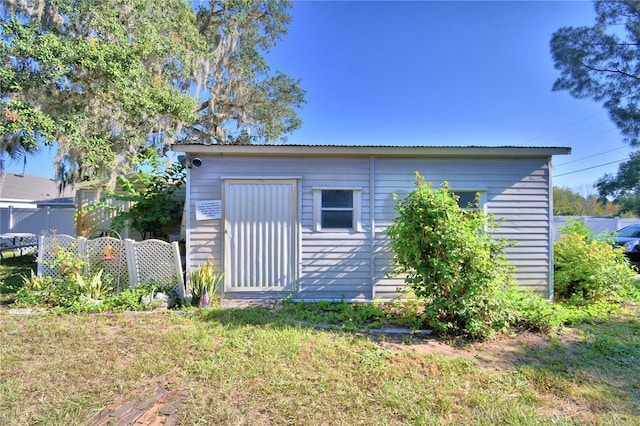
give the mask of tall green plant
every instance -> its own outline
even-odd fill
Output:
[[[480,210],[464,210],[458,205],[457,198],[449,189],[448,183],[444,182],[440,189],[433,189],[431,183],[426,183],[423,177],[416,173],[416,188],[396,205],[398,215],[388,232],[391,248],[395,256],[395,274],[403,274],[405,282],[417,297],[425,301],[426,308],[425,317],[428,326],[439,332],[469,335],[476,338],[488,337],[507,325],[503,297],[511,282],[510,277],[511,270],[503,254],[507,241],[494,239],[491,232],[495,223]]]
[[[212,259],[208,259],[207,262],[199,266],[196,270],[189,273],[189,285],[192,299],[197,299],[199,300],[206,290],[208,297],[215,298],[219,288],[223,275],[223,274],[216,272]]]
[[[113,286],[111,285],[112,279],[108,276],[103,277],[104,269],[99,269],[96,273],[86,277],[77,272],[74,278],[83,295],[89,299],[98,300],[103,300],[111,296],[113,292]]]

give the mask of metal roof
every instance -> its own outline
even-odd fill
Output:
[[[244,155],[370,155],[393,156],[465,156],[469,157],[480,156],[516,157],[523,156],[537,156],[566,155],[571,153],[571,148],[567,147],[508,146],[481,146],[477,145],[461,146],[411,146],[389,145],[315,145],[287,144],[271,145],[267,144],[261,145],[228,145],[193,143],[174,144],[174,149],[188,153],[214,154],[221,155],[229,154]]]

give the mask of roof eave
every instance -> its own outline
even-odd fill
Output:
[[[451,157],[534,157],[558,155],[567,155],[571,153],[571,148],[565,147],[529,147],[507,146],[411,146],[407,147],[395,146],[312,146],[290,145],[213,145],[191,144],[179,144],[174,146],[174,150],[181,151],[190,154],[261,156],[360,156],[376,155],[378,156]]]

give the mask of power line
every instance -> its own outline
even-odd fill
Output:
[[[597,168],[608,165],[617,163],[628,160],[628,158],[623,159],[610,162],[609,162],[598,165],[577,170],[557,175],[554,175],[554,177],[558,177],[567,175],[596,168]]]
[[[625,146],[621,146],[623,147],[616,148],[602,152],[588,156],[579,158],[574,160],[570,161],[560,164],[554,165],[553,168],[560,167],[573,163],[587,159],[599,156],[603,154],[609,153],[617,150],[629,148],[630,147]]]
[[[603,120],[583,127],[577,128],[573,127],[573,128],[568,127],[566,131],[561,131],[555,134],[550,134],[545,141],[546,144],[554,143],[559,140],[563,143],[574,143],[578,140],[583,139],[586,137],[592,137],[618,131],[614,128],[609,128],[603,131],[598,132],[594,132],[591,130],[599,127],[606,123],[610,123],[610,120]]]
[[[564,130],[576,124],[580,123],[597,116],[605,113],[605,111],[601,111],[575,121],[564,126],[558,127],[552,130],[532,138],[525,141],[522,143],[529,143],[536,140],[547,136],[548,135],[556,133],[559,131]]]

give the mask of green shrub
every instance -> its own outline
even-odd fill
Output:
[[[636,272],[629,264],[621,248],[615,247],[605,238],[598,238],[586,224],[571,219],[561,230],[561,236],[554,244],[554,296],[557,301],[578,305],[602,301],[611,301],[620,300],[635,292],[635,282]]]
[[[511,279],[511,270],[503,253],[507,241],[495,239],[491,233],[496,223],[481,210],[466,210],[459,207],[456,196],[451,192],[446,181],[437,191],[416,172],[416,188],[396,205],[398,215],[388,232],[396,265],[394,273],[404,275],[405,282],[415,295],[425,302],[425,319],[428,326],[437,332],[468,335],[474,338],[485,338],[508,326],[510,315],[506,310],[509,306],[506,290],[513,286]]]
[[[32,285],[28,283],[16,292],[15,303],[19,306],[34,306],[38,305],[50,307],[58,307],[67,308],[72,306],[80,300],[80,296],[83,294],[82,290],[75,279],[68,277],[54,278],[50,277],[36,278],[37,284]]]
[[[520,289],[514,287],[506,291],[504,300],[508,307],[505,311],[509,316],[508,323],[517,328],[523,330],[547,332],[561,326],[565,323],[563,313],[563,309],[561,305],[550,303],[530,290]]]

